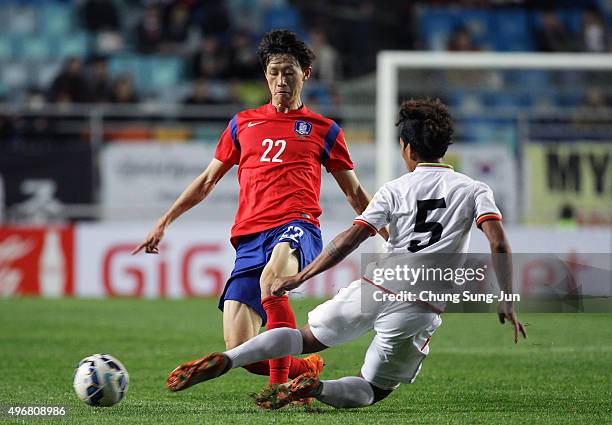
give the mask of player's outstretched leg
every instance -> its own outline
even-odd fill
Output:
[[[281,242],[274,247],[269,261],[263,270],[260,279],[260,284],[262,299],[262,304],[267,316],[266,330],[282,328],[296,328],[296,320],[287,296],[275,296],[271,294],[270,288],[273,282],[276,277],[291,275],[297,273],[299,268],[299,262],[294,254],[294,250],[288,242]],[[270,369],[269,384],[281,384],[286,383],[289,377],[290,367],[293,360],[289,357],[283,357],[279,358],[272,358],[269,363]]]
[[[299,330],[287,328],[279,328],[262,333],[239,346],[223,353],[212,353],[200,359],[185,363],[180,365],[171,372],[166,385],[172,391],[180,391],[204,381],[216,378],[233,368],[245,366],[262,360],[287,356],[301,354],[304,344],[302,335]],[[318,373],[322,368],[322,360],[318,357],[312,358],[310,362],[314,372]]]
[[[267,399],[262,398],[255,403],[260,407],[267,409],[278,409],[293,402],[309,398],[315,398],[324,403],[337,408],[350,408],[365,407],[371,405],[390,394],[391,390],[379,390],[377,395],[374,387],[362,377],[353,376],[340,378],[336,380],[322,381],[315,375],[307,373],[295,379],[286,385],[278,386],[275,392],[271,392],[267,395]]]

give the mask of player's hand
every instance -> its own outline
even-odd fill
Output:
[[[519,333],[522,334],[523,338],[527,339],[527,334],[524,328],[524,325],[519,321],[512,305],[506,302],[500,302],[498,306],[498,317],[501,324],[504,324],[506,320],[510,322],[513,326],[514,330],[514,340],[515,344],[518,343],[519,337]]]
[[[150,232],[142,243],[132,251],[132,256],[144,249],[146,253],[155,254],[159,254],[159,249],[158,247],[164,235],[165,228],[162,224],[158,223]]]
[[[273,282],[271,288],[273,295],[278,296],[282,296],[287,292],[299,287],[302,283],[300,279],[298,279],[297,275],[293,275],[295,276],[291,276],[276,278]]]

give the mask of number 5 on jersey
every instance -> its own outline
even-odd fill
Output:
[[[440,240],[443,230],[443,226],[439,222],[433,221],[426,221],[428,212],[440,208],[446,208],[446,203],[444,198],[438,198],[440,199],[418,200],[417,203],[417,209],[416,220],[414,230],[415,233],[426,233],[430,232],[431,236],[428,242],[422,245],[420,240],[411,240],[408,250],[415,253],[434,244]]]
[[[271,139],[267,138],[262,141],[262,146],[266,146],[266,149],[260,158],[260,162],[271,162],[280,163],[284,161],[279,156],[284,152],[286,145],[286,141],[281,139],[275,142]],[[271,159],[269,156],[270,152],[274,147],[279,148]]]

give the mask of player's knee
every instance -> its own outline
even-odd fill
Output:
[[[234,348],[242,344],[248,340],[248,338],[233,336],[229,336],[224,338],[226,349],[229,350]]]
[[[269,268],[265,267],[260,277],[260,287],[262,291],[262,294],[269,294],[272,284],[277,277],[279,277],[279,274],[274,272],[273,268]]]

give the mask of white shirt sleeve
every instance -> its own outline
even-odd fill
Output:
[[[374,235],[378,232],[378,230],[390,223],[393,203],[393,199],[390,191],[385,185],[378,190],[363,213],[354,219],[354,224],[365,226],[371,230],[371,234]]]
[[[495,202],[493,193],[489,186],[482,182],[476,181],[474,185],[475,215],[476,224],[479,229],[483,222],[490,220],[502,220],[502,216],[500,211],[496,205]]]

